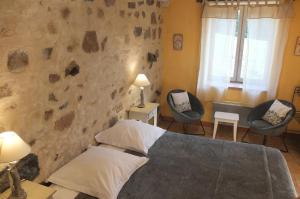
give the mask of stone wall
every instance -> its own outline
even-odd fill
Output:
[[[21,0],[0,0],[0,130],[14,130],[26,141],[32,146],[32,151],[38,155],[41,168],[41,174],[37,180],[44,180],[47,176],[83,151],[90,144],[94,143],[94,135],[100,131],[112,125],[118,119],[127,117],[127,112],[130,107],[139,103],[139,89],[131,85],[138,73],[146,73],[152,85],[145,90],[146,100],[151,101],[158,100],[160,91],[160,74],[161,64],[159,55],[161,51],[160,39],[162,22],[160,4],[157,0]],[[159,56],[158,61],[152,65],[147,60],[148,51]]]

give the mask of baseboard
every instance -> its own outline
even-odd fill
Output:
[[[164,121],[171,122],[175,119],[174,118],[170,116],[166,116],[160,115],[160,120]],[[212,122],[202,121],[203,126],[208,127],[213,127],[213,123]],[[200,125],[200,121],[198,122],[194,122],[194,124]]]
[[[168,122],[172,122],[174,120],[173,117],[169,116],[166,116],[160,115],[160,120]],[[202,122],[202,123],[204,127],[208,127],[213,128],[214,124],[213,122],[203,121]],[[219,126],[232,128],[232,125],[220,124],[219,125]],[[244,127],[238,127],[239,130],[243,130],[244,131],[248,130],[248,128]],[[200,125],[200,121],[198,122],[193,123],[193,124]]]

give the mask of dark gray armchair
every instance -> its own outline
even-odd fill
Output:
[[[251,132],[265,136],[264,137],[263,141],[263,145],[265,145],[267,141],[267,136],[280,136],[282,139],[285,150],[281,150],[284,152],[288,152],[288,150],[287,146],[285,142],[285,138],[287,126],[294,116],[296,111],[294,105],[290,102],[283,100],[278,100],[283,104],[292,108],[288,113],[285,118],[282,122],[276,125],[273,125],[261,119],[270,107],[273,104],[274,100],[270,100],[259,105],[254,108],[253,109],[249,114],[247,119],[249,126],[249,128],[242,138],[243,143],[246,136],[249,132]]]
[[[174,93],[186,92],[185,91],[185,90],[180,89],[176,89],[170,91],[167,96],[167,102],[169,106],[169,109],[171,113],[174,118],[174,120],[178,122],[183,124],[183,128],[185,132],[186,128],[186,124],[187,125],[194,122],[200,122],[203,131],[203,135],[205,135],[205,130],[202,123],[201,118],[203,117],[204,113],[204,108],[201,102],[195,96],[188,92],[189,99],[191,106],[192,110],[191,111],[179,112],[176,110],[174,102],[171,94]],[[173,123],[172,121],[171,125]]]

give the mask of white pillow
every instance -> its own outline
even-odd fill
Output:
[[[74,159],[50,176],[48,180],[53,183],[67,188],[73,190],[87,194],[91,196],[103,199],[116,199],[123,186],[137,169],[145,164],[149,159],[132,155],[112,149],[99,146],[97,147],[92,147]]]
[[[191,109],[192,111],[191,106],[189,99],[188,94],[187,92],[181,92],[179,93],[171,93],[173,101],[175,105],[175,109],[179,112],[190,111]]]
[[[279,124],[281,122],[285,119],[286,115],[292,108],[287,106],[283,104],[278,100],[275,100],[269,109],[265,114],[262,119],[272,124],[273,125]]]
[[[95,136],[96,141],[100,143],[111,145],[122,148],[131,150],[145,154],[147,154],[150,147],[163,135],[166,130],[144,123],[140,121],[132,120],[121,120],[111,128],[108,129],[101,132]]]

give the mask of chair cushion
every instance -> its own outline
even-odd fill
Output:
[[[264,120],[268,122],[273,125],[276,125],[282,122],[285,118],[287,114],[292,108],[283,104],[278,100],[275,100],[271,107],[269,109],[262,118]]]
[[[263,120],[255,120],[251,122],[250,127],[253,128],[258,129],[262,129],[267,128],[272,126],[271,124]]]
[[[191,109],[191,105],[189,99],[188,93],[186,92],[181,92],[177,93],[173,93],[171,94],[172,96],[173,101],[175,105],[175,109],[179,112],[190,111]]]
[[[201,114],[195,111],[184,111],[183,114],[187,115],[189,117],[193,120],[197,120],[201,119]]]

